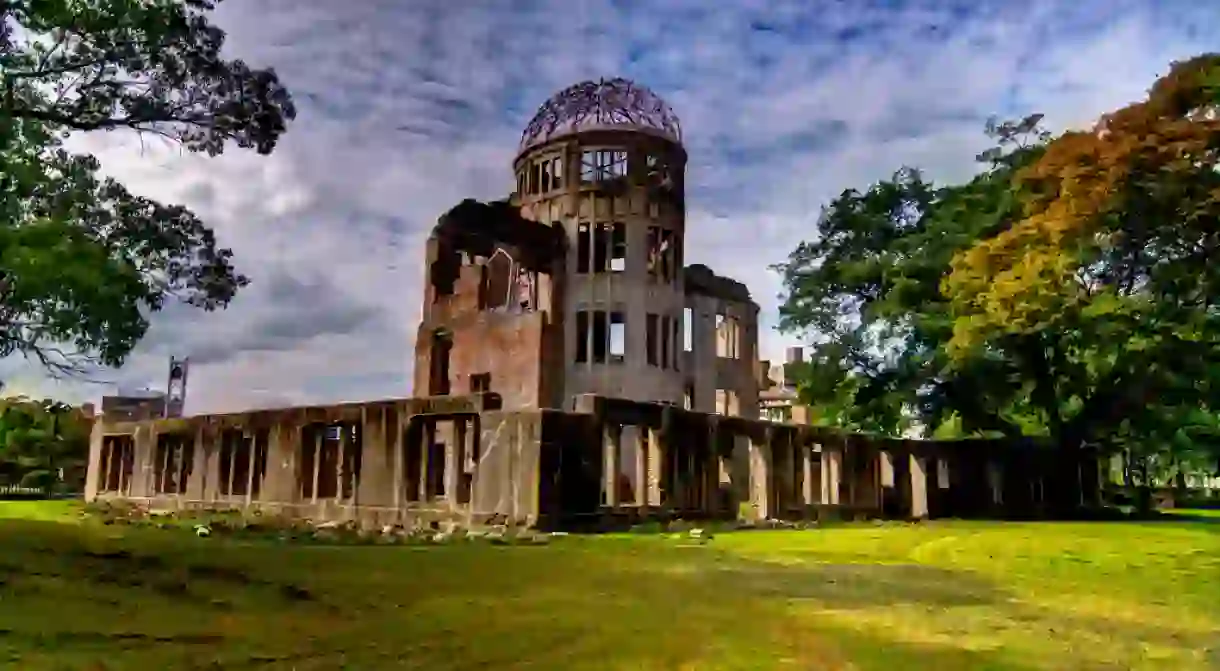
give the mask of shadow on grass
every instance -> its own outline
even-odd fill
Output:
[[[1024,664],[999,652],[971,650],[941,645],[907,643],[879,637],[865,635],[857,631],[843,630],[835,632],[835,639],[852,660],[852,668],[861,671],[893,671],[897,669],[934,669],[938,671],[1033,671],[1039,667]]]
[[[1181,510],[1176,512],[1160,512],[1143,521],[1160,522],[1177,522],[1206,525],[1212,527],[1212,530],[1220,530],[1220,515],[1213,512],[1203,511],[1199,511]]]
[[[790,565],[734,558],[721,561],[703,577],[723,582],[726,588],[746,591],[759,596],[795,600],[815,600],[829,608],[866,608],[904,604],[917,604],[938,607],[987,605],[1006,599],[1007,595],[993,581],[968,573],[929,566],[886,564],[824,564],[812,563]]]
[[[225,633],[178,631],[178,623],[161,621],[155,631],[140,628],[148,624],[129,621],[130,610],[168,608],[177,612],[215,613],[214,617],[257,604],[260,610],[314,608],[323,613],[334,610],[302,585],[269,577],[266,570],[256,572],[227,559],[222,545],[205,552],[192,539],[145,533],[126,538],[98,527],[44,521],[0,520],[0,597],[17,609],[26,606],[31,617],[0,617],[0,638],[28,649],[94,649],[108,645],[132,648],[166,645],[179,647],[218,646],[227,640]],[[100,619],[80,615],[84,610],[94,614],[114,611],[115,617]]]
[[[764,669],[786,660],[800,668],[849,668],[866,669],[1023,670],[1022,648],[968,651],[966,638],[994,623],[1022,633],[1075,630],[1109,641],[1147,640],[1180,648],[1202,644],[1167,625],[1102,621],[1012,603],[1007,586],[969,571],[910,564],[782,563],[743,558],[706,546],[691,548],[649,539],[562,539],[545,548],[476,546],[325,549],[198,539],[184,532],[0,520],[0,595],[10,610],[0,609],[0,651],[19,650],[25,668],[84,668],[95,659],[105,659],[110,668],[204,668],[210,658],[217,668],[343,668],[392,668],[407,661],[415,668],[506,668],[527,662],[539,669],[672,668]],[[909,643],[881,626],[859,631],[825,610],[877,610],[901,606],[908,614],[960,608],[933,642]],[[1075,656],[1056,668],[1083,668]]]

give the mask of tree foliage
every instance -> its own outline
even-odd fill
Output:
[[[120,183],[100,175],[96,157],[68,152],[63,142],[74,133],[126,130],[166,139],[193,151],[216,156],[229,144],[270,154],[295,113],[291,97],[274,72],[220,57],[225,34],[207,20],[214,0],[0,0],[0,79],[0,346],[0,357],[20,352],[58,370],[75,370],[83,360],[118,366],[147,330],[149,315],[175,299],[208,310],[225,307],[248,280],[232,264],[230,251],[219,246],[212,230],[189,210],[132,194]]]
[[[1220,235],[1215,224],[1220,213],[1220,118],[1216,118],[1220,96],[1220,56],[1207,55],[1173,65],[1169,74],[1156,82],[1147,99],[1106,115],[1091,130],[1067,132],[1050,142],[1043,156],[1017,173],[1014,186],[1022,198],[1025,216],[1018,223],[982,240],[958,254],[944,286],[959,315],[952,344],[957,350],[972,347],[998,336],[1044,330],[1070,318],[1085,305],[1098,305],[1095,311],[1106,314],[1123,309],[1142,309],[1149,299],[1192,310],[1216,299],[1218,274],[1211,261],[1220,250]]]
[[[1220,250],[1220,174],[1216,173],[1220,141],[1220,56],[1207,55],[1177,64],[1151,88],[1147,99],[1103,116],[1094,129],[1052,136],[1039,128],[1040,116],[987,127],[999,146],[979,156],[985,167],[968,183],[936,187],[924,181],[917,171],[907,169],[863,192],[848,190],[823,210],[815,239],[800,245],[780,268],[787,289],[780,327],[815,338],[814,357],[804,368],[803,394],[830,422],[897,432],[910,418],[937,432],[1044,435],[1067,447],[1094,443],[1169,462],[1214,460],[1220,425],[1220,338],[1220,271],[1211,260]]]
[[[57,473],[60,468],[70,471],[82,471],[88,459],[90,423],[79,411],[64,404],[50,399],[35,400],[24,397],[0,399],[0,465],[10,478],[20,477],[22,482],[29,482],[31,474],[44,480],[52,473],[58,479]]]
[[[780,310],[781,328],[816,339],[810,362],[797,368],[802,396],[826,422],[853,429],[900,433],[914,421],[934,428],[951,421],[967,432],[1015,432],[1020,421],[1010,405],[979,392],[1007,380],[1009,363],[1001,357],[980,356],[970,366],[951,371],[943,344],[952,335],[952,317],[947,299],[939,292],[939,282],[956,252],[1013,222],[1020,208],[1009,187],[1015,169],[1037,156],[1044,135],[1037,114],[1017,122],[987,126],[996,146],[978,157],[985,169],[966,184],[939,187],[925,180],[918,170],[906,168],[864,191],[848,189],[822,210],[815,239],[803,243],[778,267],[788,293]]]

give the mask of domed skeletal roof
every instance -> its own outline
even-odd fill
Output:
[[[519,148],[522,152],[562,135],[588,130],[611,129],[643,130],[658,133],[676,142],[681,142],[680,122],[670,107],[650,89],[623,78],[584,81],[564,89],[553,96],[540,107],[523,132]]]

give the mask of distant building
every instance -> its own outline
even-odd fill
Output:
[[[767,360],[759,361],[759,373],[761,389],[759,393],[759,417],[766,420],[788,422],[794,421],[794,410],[798,405],[798,395],[795,378],[791,377],[789,364],[803,362],[803,349],[799,347],[789,347],[786,353],[786,360],[784,364],[773,365]],[[806,421],[803,413],[797,412],[800,421]]]
[[[121,421],[135,421],[147,419],[159,418],[164,416],[166,405],[166,395],[162,392],[143,390],[145,391],[130,392],[117,395],[103,396],[101,403],[101,413],[108,422]]]

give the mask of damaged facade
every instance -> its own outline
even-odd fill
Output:
[[[476,524],[494,521],[546,526],[653,517],[805,517],[829,511],[898,516],[993,514],[1079,506],[1097,473],[1096,460],[1052,464],[1047,451],[1022,446],[877,440],[794,424],[759,420],[758,309],[745,286],[685,260],[685,154],[676,117],[653,93],[624,80],[579,83],[546,102],[525,131],[514,166],[517,190],[501,202],[463,201],[441,217],[426,245],[423,308],[414,354],[414,398],[157,420],[104,416],[94,427],[86,498],[124,497],[163,507],[251,506],[319,519],[352,519],[369,524],[414,523],[450,519]]]

